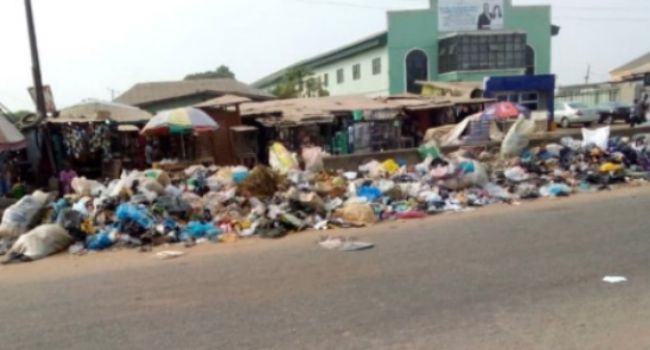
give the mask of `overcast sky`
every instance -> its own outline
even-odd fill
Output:
[[[220,64],[229,65],[241,81],[250,82],[294,62],[386,29],[386,9],[425,8],[429,0],[110,0],[32,0],[36,19],[44,82],[52,85],[58,108],[89,98],[111,99],[110,88],[122,93],[136,82],[174,80],[182,79],[188,73],[213,69]],[[562,26],[562,32],[553,42],[553,69],[562,84],[582,82],[589,63],[592,67],[592,81],[606,80],[608,71],[650,50],[650,37],[647,33],[650,22],[650,0],[513,0],[515,4],[553,4],[554,23]],[[23,0],[0,0],[0,102],[14,110],[34,107],[26,90],[32,81]]]

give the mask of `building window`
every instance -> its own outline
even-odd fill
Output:
[[[359,64],[354,64],[352,68],[352,72],[353,80],[359,80],[361,77],[361,65]]]
[[[329,74],[327,73],[326,72],[323,76],[323,80],[322,80],[324,88],[325,86],[326,88],[329,84]]]
[[[377,75],[381,74],[381,68],[382,70],[381,63],[381,58],[374,58],[372,62],[372,73],[373,75]]]
[[[338,69],[337,72],[337,83],[340,84],[344,83],[344,77],[345,77],[344,73],[344,69]]]
[[[527,52],[525,43],[527,35],[515,33],[509,34],[497,33],[483,34],[480,35],[464,34],[458,35],[440,40],[439,45],[439,69],[440,73],[445,73],[455,71],[487,70],[506,69],[523,69],[527,68]]]

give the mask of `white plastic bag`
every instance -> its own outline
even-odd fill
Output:
[[[9,252],[10,259],[24,256],[32,260],[41,259],[61,251],[65,249],[72,244],[74,240],[63,227],[55,224],[51,225],[42,225],[27,233],[19,237]]]
[[[524,149],[530,144],[530,136],[535,130],[536,125],[534,121],[526,118],[519,118],[512,127],[511,127],[501,145],[501,157],[506,158],[519,156]]]
[[[106,191],[106,188],[100,183],[94,180],[89,180],[84,177],[75,177],[71,182],[71,186],[75,193],[80,196],[99,196]]]
[[[269,151],[269,163],[273,169],[277,171],[282,174],[287,174],[291,170],[298,170],[298,163],[295,154],[290,153],[282,144],[278,143],[274,143],[271,147]]]
[[[602,150],[607,150],[608,142],[611,132],[611,128],[609,126],[593,130],[583,128],[582,131],[583,139],[582,143],[582,147],[586,147],[590,145],[594,145]]]
[[[0,238],[14,239],[28,230],[35,222],[40,211],[47,205],[50,200],[50,195],[41,191],[37,191],[32,194],[24,197],[19,201],[5,210],[2,217],[2,222],[0,225]]]
[[[323,156],[323,151],[321,147],[305,147],[302,151],[302,157],[305,164],[305,171],[317,173],[323,171],[324,167]]]

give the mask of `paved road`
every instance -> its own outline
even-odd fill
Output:
[[[303,234],[279,241],[246,243],[227,246],[199,248],[176,260],[161,261],[133,252],[109,253],[79,258],[63,256],[28,265],[0,268],[0,348],[8,349],[650,349],[650,218],[650,189],[646,188],[553,201],[530,203],[517,207],[496,207],[472,213],[401,223],[391,223],[353,233],[377,244],[374,250],[361,253],[341,253],[322,250],[314,244],[318,234]],[[614,274],[629,277],[629,283],[611,286],[600,281],[603,277]]]

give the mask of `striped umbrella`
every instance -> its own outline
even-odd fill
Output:
[[[25,138],[22,133],[1,114],[0,115],[0,152],[11,151],[18,150],[26,147],[26,142]]]
[[[530,111],[526,107],[506,101],[507,102],[498,102],[491,105],[486,108],[482,116],[482,119],[493,120],[498,120],[517,119],[521,113],[528,118],[530,115]]]
[[[208,114],[199,109],[193,108],[181,108],[172,110],[162,111],[155,116],[146,124],[141,133],[145,135],[180,134],[193,132],[214,131],[220,127]]]

